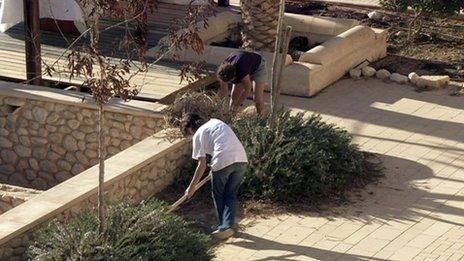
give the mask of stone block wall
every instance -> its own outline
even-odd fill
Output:
[[[18,187],[2,184],[0,184],[0,215],[17,206],[23,203],[33,196],[40,194],[40,191]]]
[[[179,140],[171,142],[155,137],[150,137],[107,160],[106,159],[107,174],[105,178],[105,192],[108,202],[114,202],[127,201],[136,203],[148,198],[161,191],[178,177],[181,169],[191,161],[190,157],[191,149],[190,143],[186,140]],[[62,183],[17,207],[4,215],[0,215],[0,224],[3,222],[7,223],[16,216],[24,216],[29,210],[32,205],[41,205],[48,209],[40,214],[33,213],[27,218],[21,220],[27,224],[20,224],[11,220],[11,224],[4,224],[3,227],[10,229],[7,233],[0,231],[0,260],[27,260],[25,252],[33,238],[33,232],[39,228],[47,221],[54,217],[66,220],[73,217],[82,209],[96,207],[97,203],[97,184],[98,166],[94,166],[77,176]],[[56,195],[66,195],[61,198],[62,202],[57,205]],[[76,188],[74,192],[72,188]]]
[[[60,183],[98,163],[98,139],[97,124],[98,112],[95,107],[81,106],[77,103],[69,104],[52,101],[47,102],[33,99],[0,96],[0,182],[20,186],[43,190],[50,188]],[[127,112],[106,111],[104,115],[105,119],[106,151],[106,158],[110,157],[153,134],[162,129],[163,121],[162,117],[148,114],[144,115]]]

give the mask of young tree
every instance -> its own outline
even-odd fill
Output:
[[[118,97],[126,101],[136,96],[143,86],[134,84],[132,80],[136,75],[147,72],[150,66],[161,59],[168,52],[174,52],[189,48],[201,53],[203,49],[203,44],[198,34],[199,30],[198,25],[207,26],[207,18],[214,13],[212,2],[200,6],[190,5],[184,18],[175,22],[177,28],[170,30],[168,41],[161,43],[156,61],[149,64],[146,60],[148,26],[147,21],[147,12],[153,12],[158,6],[157,0],[80,0],[80,4],[86,12],[86,24],[88,29],[68,46],[69,53],[66,57],[66,69],[62,70],[55,68],[56,62],[46,67],[45,72],[49,73],[56,72],[69,74],[70,78],[81,77],[85,79],[82,85],[89,88],[98,108],[98,158],[99,162],[98,213],[100,223],[99,228],[101,233],[105,228],[105,210],[104,189],[105,161],[104,120],[104,106],[112,97]],[[113,44],[114,50],[123,51],[124,57],[114,58],[106,55],[100,37],[102,33],[117,27],[125,28],[121,40]],[[199,75],[196,71],[199,66],[190,65],[182,69],[182,78],[191,78]],[[109,13],[114,20],[122,21],[105,28],[101,26],[100,21],[108,16]],[[184,30],[178,33],[179,26],[185,26]],[[80,41],[87,36],[88,40]]]
[[[414,12],[414,18],[410,21],[409,25],[408,40],[412,39],[414,27],[417,29],[415,34],[419,34],[422,30],[422,21],[425,16],[437,16],[454,15],[458,13],[462,10],[464,10],[464,0],[381,0],[380,3],[383,6],[389,9],[399,12],[404,12],[411,8]]]

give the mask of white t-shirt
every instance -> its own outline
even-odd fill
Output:
[[[248,162],[246,153],[243,146],[231,128],[225,123],[217,119],[211,119],[200,127],[195,133],[193,137],[193,147],[192,158],[197,160],[201,157],[205,157],[207,154],[212,156],[211,167],[213,171],[218,171],[234,163],[243,162]]]

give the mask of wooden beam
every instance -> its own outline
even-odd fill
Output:
[[[35,85],[43,85],[41,65],[40,27],[40,19],[39,0],[23,0],[25,36],[25,44],[26,64],[27,80],[31,83]]]

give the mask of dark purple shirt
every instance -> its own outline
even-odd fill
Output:
[[[259,68],[262,59],[260,55],[256,53],[252,52],[242,51],[235,51],[228,56],[225,60],[231,65],[235,65],[236,69],[236,76],[232,83],[237,84],[241,82],[244,77],[248,75],[252,75]]]

